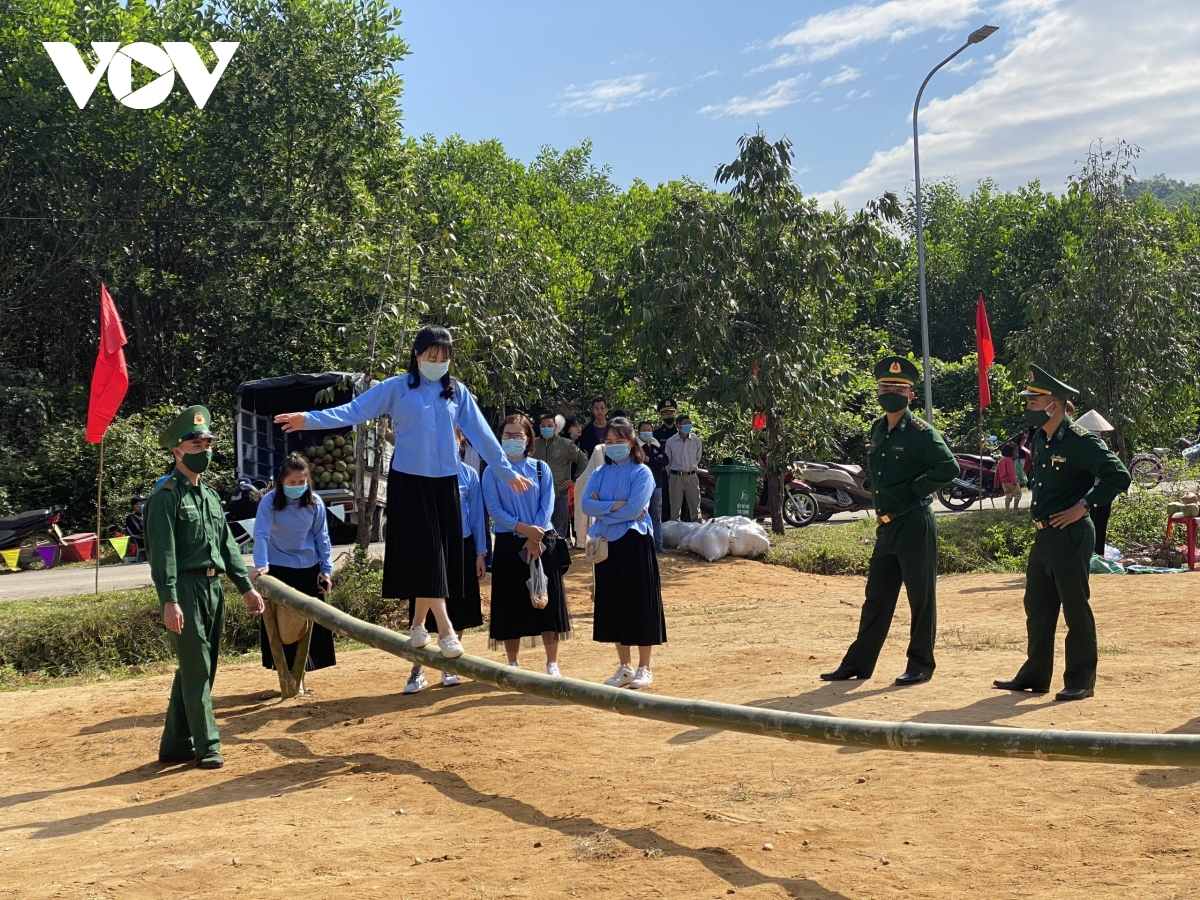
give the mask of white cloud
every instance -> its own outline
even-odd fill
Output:
[[[978,13],[982,5],[981,0],[888,0],[880,4],[858,3],[810,17],[800,27],[774,38],[768,45],[771,49],[786,48],[768,67],[778,67],[799,63],[829,59],[853,47],[886,39],[894,42],[930,29],[961,29],[972,14]],[[1037,2],[1041,0],[1019,0],[1024,3]]]
[[[846,83],[856,80],[862,75],[862,70],[845,65],[842,65],[838,72],[825,78],[821,82],[821,87]]]
[[[808,79],[809,73],[802,74],[778,81],[751,97],[739,95],[721,104],[707,105],[698,110],[698,114],[716,118],[727,116],[765,115],[808,98],[802,97],[799,89],[801,84]],[[808,97],[815,96],[809,93]]]
[[[1195,147],[1200,140],[1200,23],[1186,0],[1158,0],[1138,6],[1136,13],[1122,0],[1008,0],[993,11],[1024,23],[974,85],[950,97],[938,98],[936,78],[926,91],[927,105],[921,112],[922,180],[953,176],[966,187],[983,177],[993,177],[1009,189],[1038,177],[1049,188],[1059,190],[1095,138],[1123,138],[1141,146],[1145,152],[1139,167],[1144,174],[1166,170],[1174,177],[1196,180],[1200,173]],[[853,208],[888,189],[901,190],[912,184],[912,140],[874,153],[867,165],[836,188],[817,196],[827,206],[838,200]]]
[[[695,80],[703,80],[720,74],[720,70],[716,68],[712,68],[706,72],[696,78]]]
[[[656,73],[642,73],[610,79],[593,81],[581,88],[573,84],[567,86],[559,95],[559,100],[552,105],[560,115],[605,113],[632,106],[645,100],[652,101],[671,96],[678,92],[678,87],[655,89],[648,87],[649,82],[656,77]]]

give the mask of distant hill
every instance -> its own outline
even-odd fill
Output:
[[[1200,211],[1200,183],[1188,184],[1182,181],[1171,179],[1161,173],[1150,178],[1133,181],[1127,189],[1127,194],[1135,198],[1149,192],[1173,212],[1186,203],[1194,210]]]

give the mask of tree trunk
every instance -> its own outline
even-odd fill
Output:
[[[768,413],[766,430],[767,442],[766,469],[765,476],[768,488],[768,499],[771,511],[772,530],[775,534],[784,535],[783,502],[783,471],[779,464],[776,452],[779,445],[778,434],[779,425],[773,413]]]

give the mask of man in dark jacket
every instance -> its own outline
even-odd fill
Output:
[[[651,498],[649,509],[653,524],[655,545],[659,554],[664,551],[662,531],[663,496],[666,485],[668,460],[664,448],[654,436],[652,423],[645,421],[638,424],[638,441],[647,457],[646,464],[651,470],[655,479],[655,488]]]

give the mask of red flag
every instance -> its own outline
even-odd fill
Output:
[[[981,411],[991,403],[990,387],[988,379],[988,371],[994,360],[995,355],[983,296],[981,292],[978,299],[976,314],[976,333],[978,373],[979,407]]]
[[[99,443],[103,438],[126,394],[129,382],[123,348],[127,341],[117,309],[105,286],[102,284],[100,302],[100,345],[91,385],[86,437],[88,442]]]

